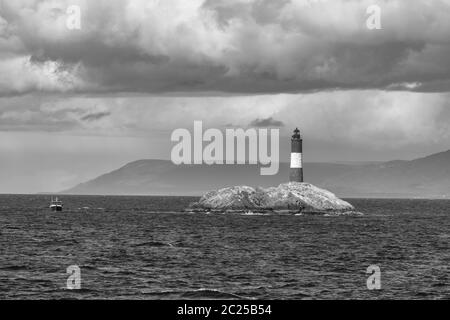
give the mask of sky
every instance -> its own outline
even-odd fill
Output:
[[[450,149],[450,0],[277,0],[40,0],[0,0],[0,193],[27,193],[62,190],[138,159],[169,159],[173,143],[169,140],[173,130],[179,128],[192,129],[194,120],[202,120],[205,127],[222,129],[228,127],[272,127],[280,129],[282,162],[289,157],[289,137],[294,127],[299,127],[304,137],[305,160],[325,162],[411,159]],[[380,28],[369,28],[367,23],[373,16],[372,5],[379,7]]]

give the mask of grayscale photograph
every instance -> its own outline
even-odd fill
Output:
[[[0,300],[123,300],[172,301],[167,313],[180,319],[225,318],[240,315],[244,318],[276,317],[277,301],[322,300],[450,300],[450,0],[0,0]]]

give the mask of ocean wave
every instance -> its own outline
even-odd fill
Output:
[[[138,244],[133,244],[134,247],[143,247],[141,246],[150,247],[174,247],[174,245],[168,242],[154,241],[146,241],[148,242],[136,243]]]
[[[256,212],[250,212],[252,211],[248,212],[240,214],[240,215],[247,216],[261,216],[274,215],[270,213]]]
[[[223,292],[219,290],[213,289],[197,289],[199,290],[187,291],[182,294],[183,299],[184,298],[195,299],[200,299],[204,298],[205,299],[250,299],[247,297],[245,297],[238,295],[230,293]]]
[[[328,213],[323,216],[327,217],[344,216],[364,216],[364,214],[360,212],[353,211],[350,211],[346,212],[340,212]]]
[[[157,291],[143,292],[144,295],[158,296],[162,298],[167,298],[171,296],[175,299],[214,299],[247,300],[251,298],[231,293],[224,292],[216,289],[211,289],[201,288],[203,289],[181,291],[175,290],[161,291]]]
[[[9,271],[16,271],[23,270],[27,270],[30,268],[26,265],[12,265],[8,266],[4,266],[0,267],[0,270]]]

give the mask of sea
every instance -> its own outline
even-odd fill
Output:
[[[305,216],[285,215],[184,213],[184,209],[198,198],[185,197],[89,196],[62,196],[64,212],[51,212],[48,208],[50,197],[45,195],[0,195],[0,299],[281,299],[288,300],[311,299],[450,299],[450,249],[450,200],[416,200],[348,199],[364,216]],[[373,288],[373,276],[377,276],[379,287]],[[73,289],[73,283],[78,283],[80,289]]]

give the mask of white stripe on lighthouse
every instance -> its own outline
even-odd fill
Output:
[[[302,168],[302,153],[291,153],[291,161],[290,168]]]

